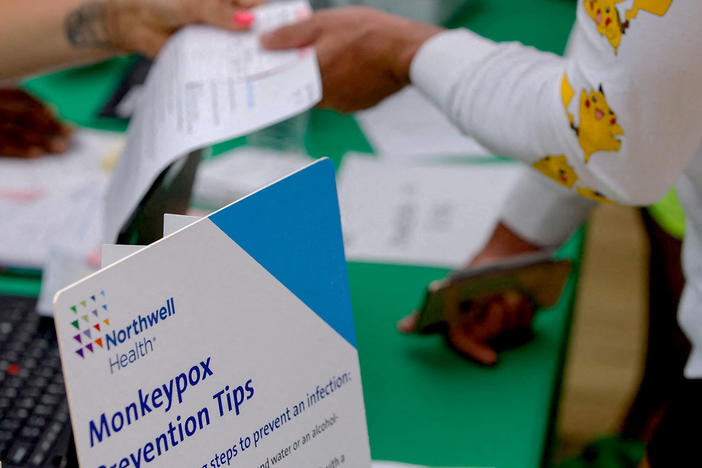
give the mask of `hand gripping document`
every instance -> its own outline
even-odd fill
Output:
[[[167,237],[59,292],[54,301],[56,325],[78,455],[81,467],[204,467],[336,466],[371,467],[368,441],[333,167],[329,160],[319,161]]]

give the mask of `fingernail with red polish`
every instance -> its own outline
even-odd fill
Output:
[[[253,23],[255,18],[253,14],[248,11],[242,10],[235,13],[233,19],[235,24],[242,26],[248,27]]]

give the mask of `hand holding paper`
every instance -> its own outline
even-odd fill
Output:
[[[283,52],[263,51],[258,39],[262,32],[307,16],[311,11],[307,2],[297,1],[273,4],[252,9],[255,20],[251,31],[236,33],[203,26],[190,26],[177,33],[158,56],[144,86],[143,99],[133,115],[128,132],[127,145],[118,165],[106,199],[106,241],[113,242],[122,225],[161,171],[174,161],[192,150],[249,133],[295,115],[314,106],[321,97],[321,82],[315,54],[310,50],[295,50]]]
[[[368,8],[352,7],[317,11],[311,18],[265,35],[262,39],[264,46],[273,50],[277,50],[314,45],[316,47],[323,78],[324,92],[320,106],[333,108],[343,112],[349,112],[370,107],[409,83],[409,66],[417,50],[427,39],[441,31],[438,27],[408,20]]]
[[[251,8],[263,4],[265,0],[190,0],[172,1],[150,0],[118,0],[106,3],[105,10],[107,30],[111,44],[116,49],[132,53],[138,52],[151,57],[155,56],[175,30],[185,25],[198,23],[207,24],[229,30],[244,30],[250,27],[254,19],[252,15],[244,13],[244,9]],[[76,34],[80,33],[78,25],[76,25]],[[82,37],[75,37],[79,41]]]

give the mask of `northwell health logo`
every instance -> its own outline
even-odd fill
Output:
[[[105,343],[103,336],[110,325],[110,321],[108,315],[108,307],[106,303],[105,291],[101,290],[99,293],[92,295],[69,308],[71,312],[73,320],[70,322],[76,334],[72,337],[78,346],[74,353],[85,359],[87,356],[105,348]]]
[[[74,320],[70,323],[75,329],[73,338],[78,344],[75,354],[84,359],[92,354],[96,354],[101,350],[110,351],[128,341],[139,338],[129,349],[124,349],[122,353],[118,352],[109,361],[111,373],[122,368],[153,351],[155,338],[152,334],[150,338],[139,336],[175,314],[175,305],[173,297],[165,299],[161,306],[146,314],[138,314],[124,326],[115,328],[107,315],[109,311],[104,290],[70,307]]]

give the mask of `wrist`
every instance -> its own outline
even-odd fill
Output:
[[[123,52],[133,52],[129,46],[129,41],[124,37],[124,33],[129,30],[130,14],[133,10],[133,4],[128,0],[103,0],[105,5],[105,23],[109,39],[110,47],[116,51]]]
[[[491,238],[480,253],[471,261],[470,265],[473,266],[492,263],[500,259],[512,256],[536,252],[542,249],[541,247],[522,238],[503,223],[499,222],[492,234]]]
[[[436,35],[445,30],[437,26],[409,20],[401,20],[405,22],[404,28],[397,28],[398,34],[391,43],[391,48],[390,56],[394,58],[391,67],[392,71],[395,76],[402,84],[410,84],[410,71],[411,65],[417,53],[423,44]]]

